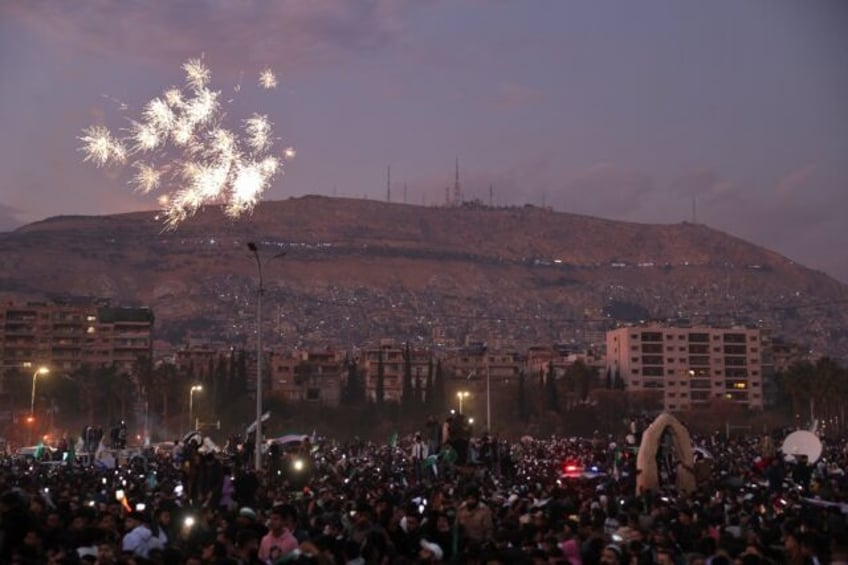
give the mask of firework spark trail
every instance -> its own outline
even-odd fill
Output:
[[[190,59],[181,66],[186,75],[186,90],[172,86],[145,104],[138,119],[132,119],[124,137],[115,136],[104,126],[96,125],[84,129],[79,139],[83,143],[84,161],[91,161],[99,168],[110,164],[125,165],[129,161],[135,172],[129,183],[139,192],[147,194],[163,187],[171,187],[172,193],[158,195],[157,201],[164,211],[164,221],[167,228],[174,228],[206,204],[222,204],[226,214],[233,218],[252,210],[273,179],[282,169],[282,159],[268,154],[274,141],[272,125],[267,115],[256,113],[241,121],[240,132],[224,127],[225,115],[221,107],[220,91],[210,89],[211,73],[201,59]],[[277,78],[269,68],[260,73],[260,86],[266,89],[276,88]],[[282,158],[291,160],[295,153],[292,147],[282,150]]]

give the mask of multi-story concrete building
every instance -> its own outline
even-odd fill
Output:
[[[376,398],[376,394],[379,368],[382,364],[383,377],[384,402],[398,402],[402,401],[403,379],[405,364],[406,345],[397,343],[390,339],[383,339],[377,346],[365,348],[361,351],[358,362],[360,367],[364,370],[366,387],[366,395],[373,402]],[[411,347],[408,351],[410,359],[410,367],[413,389],[417,387],[422,391],[426,386],[426,382],[431,366],[431,362],[435,363],[431,350]]]
[[[0,360],[4,367],[17,367],[27,363],[34,365],[49,365],[53,371],[71,372],[83,366],[98,367],[116,366],[120,370],[131,370],[140,357],[150,357],[152,350],[153,312],[147,308],[116,308],[89,302],[81,303],[36,303],[0,305]]]
[[[619,372],[629,391],[653,390],[662,393],[664,406],[668,410],[684,410],[706,405],[715,398],[728,399],[751,408],[761,409],[764,403],[763,382],[763,355],[760,330],[747,328],[674,327],[649,326],[620,328],[608,332],[606,338],[607,345],[606,366],[613,373]]]
[[[344,363],[345,357],[344,353],[328,350],[317,351],[299,350],[291,354],[271,353],[271,394],[293,402],[306,401],[331,406],[338,406],[341,396],[341,385],[346,368]]]

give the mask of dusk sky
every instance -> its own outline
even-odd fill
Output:
[[[265,200],[313,194],[386,199],[386,167],[391,164],[393,201],[413,204],[442,204],[459,157],[464,198],[488,202],[491,185],[495,205],[543,204],[562,211],[636,222],[673,223],[692,220],[694,198],[698,221],[766,247],[848,282],[848,34],[848,3],[843,1],[735,0],[366,1],[344,0],[0,0],[0,231],[59,214],[93,215],[156,209],[156,197],[132,192],[127,168],[100,168],[83,162],[78,138],[85,127],[100,123],[118,130],[151,98],[185,82],[181,66],[188,58],[202,56],[231,116],[238,119],[260,111],[273,120],[278,150],[292,144],[298,153],[266,193]],[[257,76],[265,66],[275,70],[280,83],[273,91],[257,87]]]

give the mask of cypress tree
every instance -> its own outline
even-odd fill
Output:
[[[403,364],[402,398],[402,406],[407,409],[411,407],[414,403],[414,393],[412,380],[411,361],[411,353],[409,343],[407,342],[403,350]]]
[[[432,360],[432,354],[430,354],[428,361],[426,381],[426,384],[424,392],[424,402],[427,406],[432,408],[434,404],[433,394],[434,390],[433,376],[433,372],[434,368]]]
[[[550,361],[549,368],[545,383],[546,393],[545,395],[548,409],[558,413],[560,412],[560,407],[556,382],[556,375],[553,361]]]
[[[445,407],[446,396],[445,389],[445,385],[442,364],[439,358],[436,363],[434,382],[434,404],[437,410],[442,411]]]
[[[518,392],[517,396],[519,417],[521,421],[527,421],[529,414],[527,403],[525,384],[525,380],[526,376],[524,370],[521,370],[519,374],[518,385]]]
[[[617,390],[623,390],[625,389],[625,385],[620,373],[621,372],[617,369],[615,373],[614,380],[614,388]]]
[[[383,356],[383,351],[381,346],[378,352],[378,358],[377,373],[375,394],[376,398],[376,403],[378,407],[382,407],[385,399],[385,380]]]

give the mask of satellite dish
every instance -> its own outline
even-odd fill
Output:
[[[781,450],[784,455],[784,459],[789,462],[795,461],[798,457],[806,455],[809,464],[815,463],[821,456],[823,447],[821,442],[815,434],[809,431],[803,430],[798,430],[788,435],[783,442]]]

